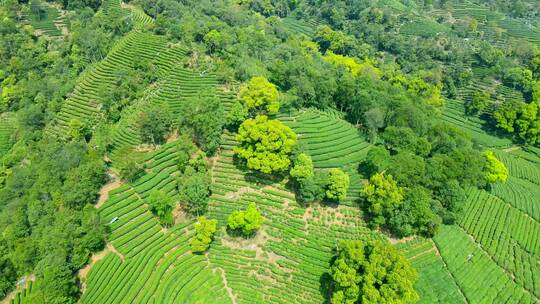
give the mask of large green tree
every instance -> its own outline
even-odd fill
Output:
[[[141,138],[144,143],[153,144],[160,144],[165,141],[165,137],[170,130],[172,122],[168,109],[161,107],[152,107],[141,113],[139,115],[137,122],[139,133]]]
[[[225,123],[225,111],[221,102],[214,92],[210,91],[202,91],[193,97],[189,98],[183,102],[180,111],[179,119],[182,130],[191,135],[195,142],[205,151],[210,155],[214,154],[219,146],[223,127]]]
[[[291,163],[289,156],[297,142],[297,136],[291,129],[279,121],[275,120],[269,120],[267,116],[260,115],[255,118],[246,120],[240,127],[236,138],[239,144],[234,150],[236,156],[245,161],[248,168],[268,174],[276,172],[283,172],[289,169]]]
[[[388,243],[381,241],[349,241],[340,241],[337,250],[337,255],[330,269],[330,273],[332,277],[333,291],[331,299],[331,304],[357,304],[394,303],[398,304],[415,303],[419,298],[418,294],[414,289],[414,284],[418,276],[415,270],[403,255]]]
[[[275,85],[271,83],[265,78],[261,76],[250,78],[250,81],[241,88],[239,94],[240,100],[248,110],[258,113],[276,114],[279,110],[280,105],[279,100],[279,93]]]
[[[403,202],[404,196],[404,189],[398,186],[397,183],[391,175],[385,175],[382,173],[377,173],[371,177],[368,183],[364,187],[362,191],[363,197],[367,203],[368,210],[371,216],[371,224],[376,227],[382,224],[386,223],[386,218],[388,218],[393,211],[395,209]]]

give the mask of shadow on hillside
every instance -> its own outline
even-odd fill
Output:
[[[324,304],[330,304],[331,302],[331,288],[332,278],[330,274],[331,273],[325,272],[320,276],[319,280],[320,286],[319,285],[319,290],[324,299]]]

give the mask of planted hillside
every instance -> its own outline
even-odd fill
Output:
[[[234,1],[212,0],[51,0],[11,1],[0,2],[0,280],[0,302],[14,304],[77,303],[113,304],[122,303],[257,303],[356,304],[379,303],[539,303],[540,209],[540,5],[539,1],[422,0],[320,1],[298,0]]]

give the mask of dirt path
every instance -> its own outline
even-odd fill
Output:
[[[99,193],[99,197],[98,201],[95,206],[95,208],[100,208],[107,200],[109,196],[109,192],[123,185],[123,184],[113,173],[109,172],[109,176],[111,177],[111,181],[102,187]]]
[[[11,303],[11,300],[13,300],[17,294],[19,292],[25,289],[30,281],[34,282],[36,278],[34,274],[31,274],[22,278],[26,279],[25,280],[23,284],[19,285],[20,279],[17,283],[17,285],[15,289],[9,293],[8,293],[6,297],[0,301],[0,304],[7,304]]]
[[[404,243],[414,239],[416,237],[414,236],[409,236],[411,237],[402,238],[398,238],[388,237],[389,240],[392,245],[395,245],[400,243]]]
[[[519,146],[512,146],[512,147],[504,149],[502,150],[505,152],[509,152],[507,153],[521,149],[521,147]]]
[[[233,304],[237,304],[238,303],[232,289],[228,286],[228,282],[226,276],[225,277],[225,272],[222,268],[218,268],[218,269],[221,274],[222,279],[224,284],[224,286]]]

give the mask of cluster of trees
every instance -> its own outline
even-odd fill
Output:
[[[74,300],[78,295],[77,281],[74,277],[78,269],[82,268],[88,261],[91,253],[102,249],[105,245],[106,227],[102,226],[100,218],[92,204],[96,202],[101,185],[106,181],[105,166],[94,150],[85,143],[78,141],[63,143],[48,139],[37,141],[20,141],[2,160],[2,174],[6,177],[0,188],[0,246],[2,270],[0,274],[0,296],[4,296],[14,285],[16,278],[33,272],[39,280],[48,281],[36,290],[36,297],[41,297],[52,303],[60,299]]]
[[[264,219],[261,213],[257,210],[257,206],[254,202],[250,202],[245,210],[239,211],[235,211],[229,216],[227,221],[228,227],[232,232],[237,233],[241,232],[245,236],[250,236],[256,233],[261,227],[263,223]]]
[[[107,230],[92,204],[96,202],[102,185],[107,181],[106,166],[102,159],[105,145],[100,145],[97,137],[91,138],[94,130],[76,121],[71,122],[71,135],[65,143],[51,137],[42,130],[52,119],[66,97],[72,91],[79,74],[89,65],[103,59],[115,41],[131,28],[129,20],[109,20],[101,13],[95,13],[101,2],[92,0],[61,0],[59,4],[72,11],[64,17],[69,27],[69,36],[64,39],[51,39],[35,36],[32,27],[24,24],[23,18],[32,13],[31,6],[37,7],[41,3],[25,1],[7,0],[0,5],[0,81],[0,112],[16,112],[17,125],[12,138],[12,148],[1,158],[0,210],[0,298],[4,297],[14,286],[18,278],[33,273],[40,282],[32,291],[31,303],[75,303],[79,295],[79,284],[76,274],[89,260],[90,254],[104,248]],[[104,108],[110,122],[118,119],[119,106],[139,92],[136,90],[150,80],[139,79],[120,71],[119,81],[113,91],[104,90]]]
[[[373,227],[384,226],[399,236],[406,236],[419,233],[429,236],[434,235],[441,222],[451,224],[459,217],[465,200],[465,189],[469,187],[484,187],[489,183],[506,180],[500,174],[502,164],[493,157],[484,155],[476,149],[466,134],[455,128],[445,124],[435,123],[419,133],[409,127],[388,127],[381,136],[382,143],[369,151],[366,159],[360,166],[360,171],[371,180],[363,189],[362,202],[368,211],[369,221]],[[493,175],[499,176],[494,180]]]
[[[180,174],[178,178],[178,186],[181,200],[183,204],[183,209],[190,214],[199,216],[205,213],[207,209],[209,197],[211,193],[210,188],[211,180],[205,153],[197,149],[192,143],[190,138],[186,136],[182,136],[178,141],[177,150],[178,148],[178,166]]]
[[[338,168],[333,168],[329,170],[316,170],[315,172],[311,157],[305,153],[301,153],[296,156],[290,175],[295,182],[298,198],[305,203],[327,199],[333,201],[339,201],[344,200],[347,196],[348,189],[350,184],[350,180],[347,173]]]
[[[378,303],[414,303],[420,298],[413,286],[418,277],[417,273],[404,256],[388,243],[381,241],[341,241],[336,249],[336,254],[330,268],[332,294],[331,299],[331,304]]]

